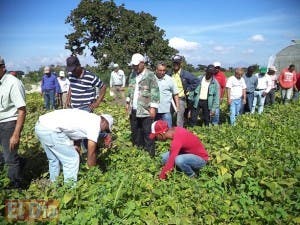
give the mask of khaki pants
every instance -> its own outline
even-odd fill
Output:
[[[110,95],[113,97],[116,102],[121,104],[125,102],[125,92],[124,88],[120,85],[115,85],[111,87],[110,91]]]

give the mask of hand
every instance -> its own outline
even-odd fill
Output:
[[[76,145],[74,145],[75,150],[79,153],[77,154],[81,154],[81,147]]]
[[[127,114],[131,113],[130,112],[130,108],[129,103],[126,103],[125,109]]]
[[[89,107],[91,110],[92,111],[99,106],[99,103],[98,102],[94,102],[90,104]]]
[[[152,107],[151,106],[149,113],[150,111],[150,116],[153,120],[155,118],[156,114],[156,109]]]
[[[104,137],[103,141],[104,139],[104,145],[106,148],[110,148],[112,144],[112,135],[111,134],[107,134],[106,137]]]
[[[243,99],[243,104],[246,104],[246,99]]]
[[[214,111],[210,111],[210,116],[213,116],[211,117],[215,116],[215,112]]]
[[[262,93],[262,97],[264,97],[268,94],[265,92],[264,92]]]
[[[231,105],[232,100],[230,99],[227,100],[229,106],[230,105]]]
[[[13,134],[10,139],[9,143],[9,147],[10,151],[14,150],[17,146],[19,143],[20,139],[19,135],[15,135]]]

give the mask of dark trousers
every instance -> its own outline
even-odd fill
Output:
[[[271,105],[275,103],[275,93],[276,89],[274,87],[273,90],[272,88],[266,96],[265,101],[265,105]]]
[[[206,100],[199,100],[197,108],[193,108],[192,113],[191,125],[193,126],[197,124],[198,114],[199,116],[200,110],[201,108],[202,110],[202,114],[201,118],[206,126],[209,126],[210,117],[210,113],[208,107],[208,101]]]
[[[154,157],[155,153],[155,142],[149,138],[149,134],[151,133],[151,124],[153,123],[153,119],[149,117],[136,117],[136,110],[132,110],[132,112],[130,116],[131,134],[131,138],[134,145],[144,148],[145,150],[149,152],[150,156]]]
[[[11,150],[9,149],[9,145],[10,139],[14,131],[16,124],[16,120],[12,121],[0,123],[0,145],[2,146],[3,150],[3,154],[0,153],[0,155],[2,161],[4,157],[4,163],[8,166],[8,176],[13,183],[15,182],[19,182],[21,181],[20,168],[20,158],[18,154],[18,146]]]

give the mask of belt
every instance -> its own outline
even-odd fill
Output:
[[[264,90],[266,89],[255,89],[255,91],[259,91]]]
[[[69,91],[63,91],[65,92],[61,92],[63,93],[67,93]]]

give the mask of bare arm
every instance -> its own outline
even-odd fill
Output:
[[[15,148],[19,143],[22,129],[25,121],[26,113],[26,107],[24,106],[19,108],[18,109],[18,115],[16,124],[15,129],[10,139],[10,140],[9,146],[10,150],[16,149]]]
[[[178,94],[177,94],[173,96],[174,98],[175,104],[178,112],[179,110],[179,99]]]
[[[229,106],[231,103],[230,95],[231,93],[231,89],[229,88],[225,89],[227,90],[227,100]]]
[[[89,106],[91,109],[92,110],[98,107],[104,98],[106,91],[106,85],[103,84],[103,85],[100,90],[99,93],[99,95],[96,101]]]
[[[88,147],[87,162],[88,166],[91,167],[96,165],[96,151],[97,143],[91,140],[88,140]]]

